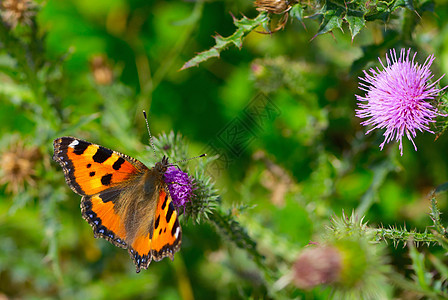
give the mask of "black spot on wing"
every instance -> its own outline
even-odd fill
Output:
[[[94,172],[90,172],[89,175],[91,177],[95,176],[96,173],[93,171]]]
[[[121,166],[125,161],[122,157],[119,157],[115,162],[112,167],[113,167],[114,170],[119,170]]]
[[[92,166],[90,163],[89,164],[88,163],[86,167],[89,168]]]
[[[160,219],[160,215],[159,214],[156,220],[154,225],[154,229],[157,229],[158,228]]]
[[[93,160],[98,163],[102,163],[112,156],[113,151],[108,149],[101,146],[100,145],[93,157]]]
[[[168,211],[166,217],[166,221],[168,224],[174,211],[174,207],[172,202],[170,202],[168,209]]]
[[[90,144],[90,143],[83,141],[79,140],[75,140],[78,141],[78,144],[74,146],[74,150],[73,152],[78,155],[80,155],[84,153],[84,152]]]
[[[163,203],[161,207],[162,211],[163,210],[165,209],[168,198],[168,195],[166,195]]]
[[[171,235],[174,236],[175,236],[176,230],[179,226],[179,224],[178,220],[176,220],[173,227],[172,226]]]
[[[99,198],[105,203],[110,201],[115,202],[116,198],[117,200],[120,194],[120,190],[118,189],[108,189],[99,193]]]
[[[101,182],[102,184],[106,186],[111,184],[112,174],[107,174],[103,176],[102,175]]]

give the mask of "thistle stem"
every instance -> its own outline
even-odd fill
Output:
[[[377,229],[370,229],[374,231],[376,240],[380,241],[381,240],[392,240],[396,244],[402,241],[405,245],[411,241],[416,243],[416,244],[420,243],[424,243],[428,244],[433,243],[439,243],[439,241],[435,235],[426,231],[421,233],[414,231],[407,231],[404,227],[403,229],[393,228],[385,229],[387,228],[379,228]]]

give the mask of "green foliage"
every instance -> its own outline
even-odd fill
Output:
[[[15,27],[5,16],[5,7],[0,7],[0,255],[0,298],[126,299],[137,298],[172,299],[241,299],[254,298],[293,299],[446,298],[448,240],[445,217],[447,208],[446,116],[429,126],[437,135],[437,140],[429,133],[417,133],[418,151],[404,138],[404,156],[400,156],[393,141],[380,151],[378,147],[384,137],[381,129],[367,135],[355,115],[356,95],[363,95],[358,79],[363,70],[379,67],[389,49],[411,48],[418,53],[416,60],[422,63],[429,53],[437,56],[431,69],[436,79],[447,72],[448,4],[441,0],[333,0],[288,2],[283,13],[258,12],[250,2],[221,1],[37,1]],[[194,199],[179,209],[183,243],[173,262],[167,259],[151,263],[150,268],[137,274],[128,253],[101,239],[95,240],[90,226],[82,219],[79,204],[80,198],[67,187],[61,168],[52,160],[54,138],[67,135],[82,138],[137,158],[151,168],[164,154],[195,181]],[[301,290],[294,281],[295,264],[300,255],[319,246],[331,246],[343,254],[340,280]],[[141,111],[147,110],[155,151],[154,155]],[[436,100],[442,113],[446,111],[446,94]],[[270,33],[275,23],[284,29]],[[210,45],[210,34],[219,33]],[[444,87],[448,81],[443,77],[439,87]],[[206,152],[208,156],[187,160]],[[99,65],[94,58],[105,57]],[[349,217],[342,211],[354,211]]]
[[[412,12],[423,12],[427,10],[431,11],[430,1],[418,1],[418,9],[417,11],[412,0],[394,0],[388,1],[372,0],[353,0],[349,1],[335,0],[319,0],[315,6],[304,3],[296,3],[283,13],[303,23],[304,18],[309,18],[320,20],[319,28],[313,38],[326,33],[332,32],[336,29],[343,30],[343,22],[348,24],[352,40],[366,27],[367,22],[371,22],[376,20],[380,20],[386,23],[393,17],[393,13],[400,8],[405,8]],[[219,57],[220,53],[230,45],[234,45],[241,49],[243,41],[243,37],[260,26],[266,29],[270,34],[268,27],[271,17],[270,13],[262,12],[255,19],[250,19],[244,16],[242,19],[237,19],[232,15],[237,30],[229,37],[223,37],[218,34],[214,37],[216,45],[208,50],[199,53],[183,65],[182,70],[195,66],[213,57]],[[403,22],[403,31],[411,32],[415,28],[416,22]],[[409,15],[408,21],[416,19]]]
[[[422,253],[418,252],[414,245],[411,242],[410,247],[410,257],[412,261],[412,269],[414,273],[412,277],[412,282],[409,283],[412,289],[423,295],[429,299],[442,299],[448,297],[448,292],[444,284],[445,279],[442,277],[442,279],[437,279],[426,266],[425,255]],[[432,255],[432,261],[434,262],[434,266],[438,271],[442,271],[442,276],[447,275],[446,274],[443,265]],[[435,266],[439,264],[442,266]]]

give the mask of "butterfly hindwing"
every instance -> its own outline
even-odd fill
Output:
[[[151,246],[153,259],[157,262],[167,256],[173,259],[175,253],[180,249],[182,232],[179,223],[177,211],[175,209],[171,198],[164,188],[162,188],[159,193],[159,198],[156,212]]]
[[[81,209],[83,218],[90,224],[94,232],[94,236],[103,238],[115,245],[122,248],[127,248],[128,246],[126,242],[127,234],[123,217],[116,213],[115,202],[119,200],[120,192],[122,192],[118,189],[116,190],[107,190],[96,195],[92,196],[83,196],[81,203]]]
[[[151,213],[151,217],[144,218],[150,220],[147,230],[140,230],[133,240],[129,248],[129,252],[137,268],[137,272],[141,269],[147,269],[151,260],[159,261],[165,257],[170,257],[173,261],[175,252],[179,251],[181,244],[181,229],[176,211],[171,198],[165,189],[165,184],[161,182],[153,198],[156,201],[151,201],[151,203],[158,205],[154,207],[154,213]]]

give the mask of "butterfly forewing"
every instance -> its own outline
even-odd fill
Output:
[[[114,186],[118,184],[122,184],[131,179],[135,176],[149,170],[146,166],[140,162],[130,157],[98,145],[93,144],[82,140],[70,137],[62,137],[54,141],[54,160],[58,162],[63,168],[68,185],[77,193],[81,195],[93,195]]]

